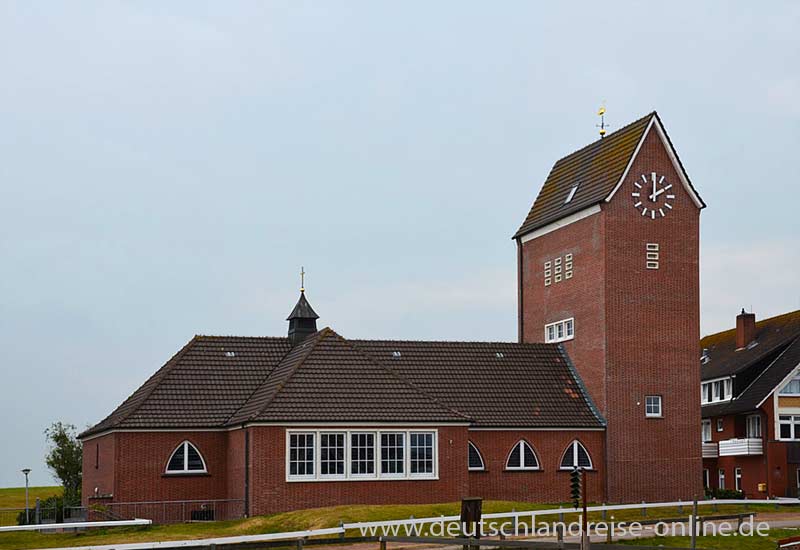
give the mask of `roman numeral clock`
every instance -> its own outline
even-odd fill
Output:
[[[674,186],[666,180],[666,176],[660,175],[652,171],[649,175],[645,174],[641,174],[641,181],[637,180],[633,182],[634,188],[631,194],[634,207],[641,211],[641,215],[649,218],[653,220],[660,218],[665,217],[672,208],[672,202],[675,198],[675,195],[670,193],[670,189]]]

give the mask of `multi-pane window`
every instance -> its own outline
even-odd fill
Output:
[[[800,396],[800,376],[798,376],[789,381],[780,391],[780,395]]]
[[[702,420],[702,442],[712,442],[712,437],[711,420]]]
[[[578,440],[572,442],[566,450],[562,458],[560,469],[565,470],[571,470],[574,468],[592,469],[592,465],[590,457],[586,449]]]
[[[574,339],[574,318],[571,318],[545,325],[545,341],[548,343],[553,343]]]
[[[645,411],[647,417],[662,417],[662,400],[661,396],[646,396],[645,401]]]
[[[202,473],[206,472],[206,467],[204,461],[196,447],[188,441],[184,441],[175,449],[168,462],[166,470],[167,473]]]
[[[732,396],[732,379],[728,378],[707,382],[703,382],[701,385],[701,403],[705,404],[729,400]]]
[[[289,439],[289,475],[300,477],[313,477],[315,470],[315,434],[311,433],[291,433]]]
[[[514,447],[509,455],[506,465],[506,470],[539,470],[539,463],[537,457],[528,443],[524,441],[519,441]]]
[[[405,433],[381,433],[381,474],[402,475],[404,471],[405,457],[404,453],[405,449]]]
[[[779,438],[783,440],[793,440],[800,439],[800,415],[779,415]]]
[[[320,436],[320,474],[324,476],[343,476],[345,473],[345,433],[322,433]]]
[[[544,262],[543,266],[544,282],[544,286],[549,286],[554,283],[558,283],[566,279],[571,279],[573,275],[573,254],[569,253]]]
[[[748,416],[746,421],[747,437],[750,438],[762,438],[761,425],[761,416],[757,414]]]
[[[360,475],[371,476],[375,474],[375,433],[351,433],[351,473],[354,475]]]
[[[485,468],[484,462],[482,457],[478,449],[472,442],[468,442],[468,469],[473,471],[484,470]]]
[[[432,433],[410,433],[410,448],[409,452],[410,464],[410,474],[432,474],[434,471],[434,439]]]

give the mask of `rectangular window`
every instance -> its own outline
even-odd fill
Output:
[[[735,487],[736,491],[741,491],[742,483],[742,472],[741,468],[736,468],[735,471]]]
[[[413,475],[432,475],[434,472],[434,439],[432,433],[412,433],[410,435],[410,473]]]
[[[722,418],[718,418],[716,424],[716,431],[718,432],[722,432],[723,430],[723,420]]]
[[[779,415],[779,438],[782,440],[795,440],[800,439],[800,415]]]
[[[402,476],[405,471],[404,467],[405,461],[405,433],[381,433],[381,474]]]
[[[383,430],[369,431],[344,429],[336,432],[317,430],[286,430],[286,481],[305,481],[360,480],[436,478],[438,470],[437,430]]]
[[[710,488],[710,470],[708,469],[703,469],[703,480],[704,488]]]
[[[761,419],[760,415],[756,414],[757,415],[749,415],[747,418],[747,422],[746,426],[747,430],[747,438],[761,438]]]
[[[323,476],[344,476],[345,472],[345,433],[320,433],[320,474]]]
[[[706,382],[701,383],[701,403],[705,404],[729,400],[732,396],[732,379],[728,378]]]
[[[712,438],[711,421],[709,420],[702,420],[702,442],[711,442]]]
[[[723,469],[719,469],[718,472],[718,488],[721,489],[725,489],[725,470]]]
[[[290,476],[305,477],[314,477],[314,455],[315,447],[314,442],[315,438],[315,434],[311,433],[290,433],[289,454],[289,470]]]
[[[548,324],[545,327],[545,339],[546,343],[553,343],[570,340],[574,338],[575,329],[574,324],[574,318],[572,318]]]
[[[647,417],[662,417],[662,396],[646,396],[645,403],[645,411]]]
[[[375,473],[375,433],[351,433],[351,473],[355,476],[373,476]]]

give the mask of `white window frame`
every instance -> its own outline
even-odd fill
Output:
[[[732,398],[732,385],[733,381],[731,377],[724,377],[703,381],[701,384],[701,404],[706,404],[730,401]],[[710,386],[712,395],[710,400],[708,399],[707,390]]]
[[[471,441],[468,441],[468,471],[485,471],[485,462],[481,453],[477,446]],[[480,460],[481,466],[479,467],[474,467],[470,466],[469,461],[469,449],[474,450]]]
[[[703,471],[703,476],[704,488],[710,488],[710,471],[708,468],[704,468]]]
[[[778,424],[777,439],[783,441],[795,441],[800,440],[800,414],[788,414],[782,413],[778,415]],[[784,424],[790,426],[791,437],[787,438],[783,437],[781,428]]]
[[[762,438],[762,429],[761,414],[751,414],[746,417],[746,438]]]
[[[510,471],[536,471],[541,470],[541,461],[533,448],[526,440],[519,440],[512,448],[506,459],[505,470]],[[533,455],[536,462],[535,466],[526,465],[525,458],[524,447],[528,447]],[[512,455],[516,452],[520,452],[520,466],[508,466]]]
[[[712,442],[713,438],[712,437],[712,428],[710,419],[702,420],[702,442],[706,443],[708,442]]]
[[[576,439],[571,442],[565,450],[560,459],[559,464],[559,469],[563,471],[571,471],[576,467],[582,468],[585,470],[594,470],[593,461],[589,452],[589,451],[583,443]],[[578,466],[577,453],[577,446],[580,445],[584,450],[589,460],[589,467],[582,467]],[[564,458],[567,453],[571,453],[572,457],[571,466],[562,466]]]
[[[321,429],[285,429],[285,482],[314,482],[347,481],[428,480],[439,480],[439,446],[438,429],[424,428],[376,429],[345,429],[341,428]],[[321,475],[321,434],[345,434],[345,475]],[[314,438],[314,475],[290,475],[290,439],[292,434],[312,434]],[[381,434],[398,433],[403,434],[404,453],[402,474],[381,474]],[[433,473],[412,473],[410,469],[410,442],[412,433],[421,433],[432,434],[433,444]],[[374,474],[352,474],[352,434],[374,434]]]
[[[645,398],[645,414],[647,418],[663,418],[663,399],[661,395],[646,395]],[[651,405],[650,400],[653,400],[652,405],[657,405],[657,411],[650,412],[650,407]]]
[[[721,468],[719,469],[718,470],[718,489],[724,490],[725,488],[725,470]]]
[[[724,425],[723,418],[717,418],[716,423],[716,431],[719,432],[723,432],[724,430]]]
[[[740,467],[736,467],[738,468],[735,468],[735,490],[737,491],[741,491],[742,479],[742,470]]]
[[[199,450],[197,446],[192,443],[188,440],[184,440],[177,446],[174,449],[169,455],[165,469],[165,474],[176,475],[184,475],[203,474],[207,473],[207,467],[206,462],[202,454]],[[200,458],[203,466],[202,470],[192,470],[188,469],[188,449],[190,445],[193,448]],[[183,450],[183,469],[177,470],[169,470],[169,464],[173,456],[181,447]]]
[[[555,343],[573,340],[575,333],[575,322],[574,317],[573,317],[546,324],[544,329],[545,341],[547,343]],[[553,333],[552,338],[550,334],[551,328]]]

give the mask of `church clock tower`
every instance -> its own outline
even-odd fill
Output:
[[[702,492],[699,341],[699,215],[705,205],[691,183],[655,111],[556,162],[515,238],[518,246],[519,339],[524,342],[550,342],[563,344],[594,401],[606,420],[606,491],[611,502],[689,498]]]

